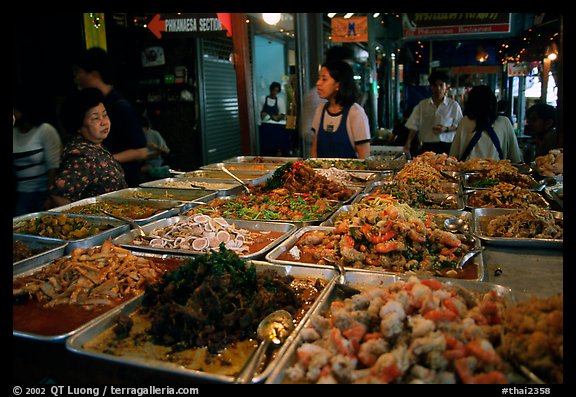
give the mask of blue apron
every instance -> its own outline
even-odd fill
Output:
[[[269,96],[266,96],[264,103],[264,105],[262,111],[267,113],[270,116],[279,114],[278,103],[278,97],[274,98],[275,101],[273,106],[269,106],[268,104],[268,100]]]
[[[326,104],[322,112],[319,128],[317,142],[317,156],[320,158],[356,158],[357,156],[348,136],[346,125],[350,106],[343,108],[341,120],[337,130],[331,132],[324,130],[324,115],[327,110],[328,103]]]

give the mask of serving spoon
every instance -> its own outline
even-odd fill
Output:
[[[103,213],[111,217],[130,224],[138,233],[141,237],[147,237],[147,236],[143,229],[132,219],[116,215],[104,210],[99,210]]]
[[[257,349],[252,355],[244,366],[235,380],[235,383],[246,384],[250,383],[258,370],[263,359],[267,351],[271,345],[277,347],[281,345],[295,328],[293,318],[291,314],[284,310],[277,310],[265,317],[259,324],[257,328],[257,336],[261,341]]]
[[[221,166],[220,169],[227,174],[240,183],[246,191],[248,195],[252,195],[252,193],[250,189],[247,185],[243,180],[239,178],[231,172],[224,166]]]

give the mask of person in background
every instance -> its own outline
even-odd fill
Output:
[[[310,156],[312,142],[314,137],[314,132],[312,129],[312,124],[316,110],[319,104],[327,101],[320,97],[315,84],[315,86],[304,95],[301,121],[299,127],[304,146],[303,155],[306,158]],[[331,46],[325,53],[325,57],[324,62],[333,61],[343,61],[347,62],[352,66],[354,59],[354,52],[352,48],[345,46]]]
[[[491,88],[485,85],[473,86],[468,95],[465,105],[464,117],[459,125],[449,154],[461,161],[477,158],[489,158],[497,160],[508,159],[516,163],[522,162],[522,157],[513,127],[507,116],[497,115],[497,102],[496,97]]]
[[[444,153],[448,154],[458,125],[463,116],[460,105],[454,100],[445,96],[448,90],[449,78],[446,72],[440,71],[433,71],[428,78],[432,92],[432,96],[421,101],[415,106],[413,111],[406,123],[406,127],[410,130],[410,134],[404,146],[404,152],[411,152],[411,143],[416,134],[422,143],[421,152],[431,151],[437,153]]]
[[[103,145],[103,141],[108,138],[111,130],[111,123],[104,105],[104,96],[101,91],[95,88],[88,88],[75,92],[63,105],[61,116],[63,125],[71,136],[63,152],[62,161],[54,181],[48,189],[53,206],[61,206],[75,201],[128,187],[124,177],[124,172],[121,165]]]
[[[270,93],[264,98],[260,116],[262,121],[269,121],[267,120],[279,121],[284,120],[286,113],[286,105],[283,99],[277,95],[281,92],[281,86],[279,82],[272,82],[269,87]]]
[[[311,156],[322,158],[330,157],[337,158],[358,158],[363,159],[370,155],[370,144],[371,136],[368,118],[364,110],[356,101],[358,97],[356,84],[354,80],[353,70],[349,64],[343,61],[328,61],[322,65],[317,85],[318,93],[320,97],[328,100],[328,102],[319,104],[314,117],[313,124],[314,137],[312,143]]]
[[[137,187],[141,181],[141,175],[140,170],[143,162],[148,155],[146,140],[140,121],[139,115],[133,107],[112,84],[113,76],[113,70],[111,62],[105,50],[97,47],[93,47],[83,52],[76,61],[74,67],[74,79],[78,87],[82,89],[89,88],[98,88],[104,95],[104,105],[108,112],[110,119],[114,124],[114,131],[106,140],[104,145],[122,165],[125,173],[126,181],[130,187]]]
[[[141,121],[147,141],[148,155],[142,167],[142,172],[144,179],[149,180],[157,179],[166,175],[162,170],[165,156],[171,152],[166,142],[159,131],[151,128],[150,121],[147,116],[142,116]]]
[[[559,147],[558,142],[558,133],[556,127],[556,110],[553,106],[543,103],[536,103],[526,110],[526,123],[525,134],[533,137],[535,146],[535,157],[546,155],[551,150]]]
[[[45,111],[50,107],[50,102],[40,97],[38,92],[34,92],[20,89],[13,103],[13,170],[16,183],[15,203],[13,212],[14,216],[46,210],[49,184],[53,182],[60,163],[62,144],[59,133],[53,125],[47,122],[48,118]]]

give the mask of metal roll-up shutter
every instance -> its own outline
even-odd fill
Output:
[[[206,163],[220,162],[231,157],[238,156],[241,152],[241,136],[238,105],[237,84],[234,66],[230,60],[230,55],[233,51],[233,42],[229,39],[203,39],[200,54],[202,75],[203,95],[201,117],[203,135],[204,157]]]

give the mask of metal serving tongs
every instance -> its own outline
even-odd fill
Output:
[[[233,178],[241,184],[246,191],[248,195],[252,195],[253,194],[250,189],[244,181],[239,178],[223,166],[221,166],[220,169],[227,174]]]

